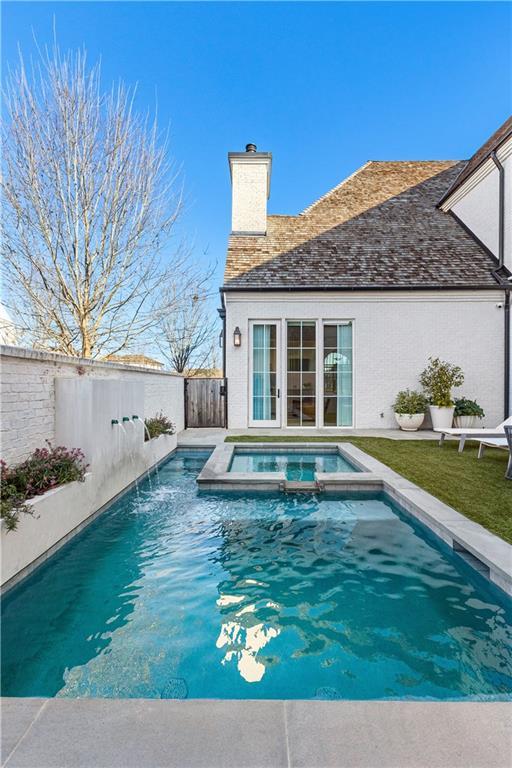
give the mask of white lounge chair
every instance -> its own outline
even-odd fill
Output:
[[[483,440],[490,439],[505,438],[505,431],[504,427],[507,425],[512,425],[512,416],[499,424],[495,429],[481,428],[437,428],[433,430],[441,434],[439,445],[442,446],[446,436],[459,437],[459,446],[458,451],[459,453],[463,451],[466,439],[479,439]]]
[[[486,447],[499,448],[508,449],[508,442],[505,436],[504,438],[487,439],[484,441],[479,441],[480,443],[478,453],[478,459],[482,459]]]
[[[505,475],[506,478],[512,480],[512,427],[507,425],[505,432],[506,436],[502,438],[487,439],[484,441],[480,441],[480,444],[478,452],[478,459],[482,459],[486,447],[502,448],[509,451],[509,457]]]

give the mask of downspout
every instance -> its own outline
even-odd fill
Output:
[[[226,342],[227,344],[226,335],[226,308],[224,292],[222,288],[220,288],[221,304],[221,308],[217,309],[222,321],[222,367],[224,383],[224,412],[225,428],[227,428],[228,422],[228,384],[226,376]]]
[[[498,245],[498,253],[499,265],[501,268],[504,264],[504,250],[505,228],[505,170],[498,158],[495,151],[492,151],[491,157],[499,172],[499,214]]]
[[[510,285],[505,292],[504,317],[505,327],[504,331],[505,345],[505,361],[504,384],[505,388],[504,397],[504,408],[505,418],[508,418],[510,414],[510,387],[511,383],[510,378],[510,366],[511,362],[510,355],[510,345],[511,341],[510,334]]]
[[[510,290],[511,286],[509,282],[505,289],[504,320],[504,364],[505,368],[504,373],[504,407],[505,419],[510,415],[510,364],[511,360],[510,337]],[[491,158],[498,170],[499,176],[499,218],[498,241],[498,253],[499,267],[504,267],[505,225],[505,171],[504,167],[497,157],[496,151],[491,152]]]

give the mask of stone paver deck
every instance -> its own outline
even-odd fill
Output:
[[[343,440],[353,437],[379,437],[400,440],[439,440],[439,434],[429,430],[420,430],[416,432],[405,432],[398,429],[349,430],[337,429],[308,429],[307,432],[303,429],[282,428],[278,429],[274,428],[227,429],[219,428],[189,428],[178,434],[178,447],[216,446],[224,442],[225,436],[236,436],[245,435],[289,437],[300,436],[305,438],[312,437],[338,437]]]
[[[2,765],[11,768],[297,768],[508,768],[512,763],[512,704],[500,702],[380,702],[260,701],[53,699],[2,699]]]

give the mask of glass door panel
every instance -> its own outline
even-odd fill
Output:
[[[279,391],[277,383],[277,323],[253,323],[252,328],[251,341],[252,345],[251,354],[251,387],[250,410],[250,424],[256,426],[278,426],[279,418],[278,400],[279,396]]]
[[[287,426],[315,426],[316,422],[316,325],[315,321],[288,321],[287,326]]]
[[[353,378],[352,355],[352,323],[340,324],[325,324],[323,329],[324,341],[323,359],[324,375],[324,426],[353,426],[353,401],[352,384]]]

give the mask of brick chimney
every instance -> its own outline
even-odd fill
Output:
[[[267,230],[267,203],[270,193],[270,185],[272,157],[271,153],[258,152],[255,144],[246,144],[246,152],[228,152],[232,187],[232,234],[243,235],[265,235]]]

